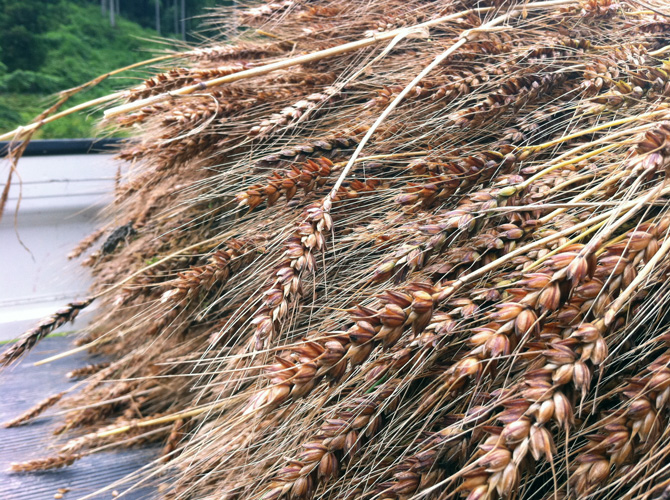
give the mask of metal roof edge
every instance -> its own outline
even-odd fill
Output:
[[[119,146],[129,139],[117,138],[84,138],[82,139],[51,139],[31,140],[27,146],[24,156],[62,155],[111,153],[118,149]],[[0,155],[5,155],[10,143],[9,141],[0,141]]]

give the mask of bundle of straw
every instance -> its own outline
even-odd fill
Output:
[[[71,437],[52,457],[14,465],[17,471],[59,467],[111,446],[163,442],[165,452],[142,472],[165,481],[160,495],[171,499],[450,498],[669,498],[670,477],[670,325],[667,314],[670,264],[670,63],[670,11],[664,1],[649,5],[633,0],[464,1],[386,0],[287,0],[214,13],[213,22],[233,15],[249,29],[220,31],[223,41],[159,59],[166,67],[140,85],[109,97],[105,126],[132,129],[135,134],[118,155],[130,165],[109,211],[113,221],[75,249],[97,278],[89,300],[68,305],[5,352],[0,363],[10,365],[48,333],[96,299],[100,315],[79,348],[108,354],[110,364],[85,366],[71,375],[84,379],[82,392],[49,398],[11,425],[26,424],[55,403],[68,411],[59,432]],[[49,118],[17,132],[25,139]]]

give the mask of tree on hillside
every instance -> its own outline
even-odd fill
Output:
[[[155,12],[156,30],[160,36],[161,33],[160,16],[160,0],[155,0]]]
[[[109,5],[110,21],[110,25],[113,27],[117,26],[116,25],[116,20],[115,20],[117,8],[116,3],[119,0],[109,0],[110,6]]]
[[[2,47],[2,61],[10,72],[17,69],[35,69],[43,63],[46,57],[46,47],[41,36],[47,29],[50,9],[39,0],[25,0],[18,2],[5,0],[0,3],[0,47]]]

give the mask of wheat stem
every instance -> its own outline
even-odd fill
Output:
[[[657,117],[669,113],[670,111],[664,107],[664,108],[649,112],[604,123],[596,126],[581,130],[560,138],[556,139],[534,146],[529,146],[522,148],[536,152],[585,135],[628,123]]]
[[[351,52],[413,31],[431,27],[475,13],[479,14],[493,11],[494,7],[482,7],[480,8],[470,9],[411,26],[376,34],[372,37],[351,42],[327,49],[296,57],[287,59],[223,77],[188,86],[175,91],[161,94],[142,100],[115,107],[105,111],[105,118],[111,118],[119,115],[138,110],[145,106],[164,101],[174,96],[184,96],[216,86],[262,75],[278,70],[301,64],[310,63],[341,54]],[[534,9],[540,9],[548,7],[577,3],[577,0],[551,0],[543,2],[534,2],[524,5],[525,10]]]
[[[577,236],[569,240],[565,244],[561,245],[535,261],[531,265],[524,269],[524,272],[528,272],[536,268],[548,259],[564,250],[564,249],[577,242],[581,240],[590,234],[596,231],[606,224],[608,220],[604,220],[600,222],[582,232]]]
[[[386,108],[366,133],[358,145],[333,187],[329,195],[332,200],[334,200],[341,186],[356,160],[358,156],[366,145],[369,140],[383,122],[414,87],[449,56],[469,41],[470,34],[486,30],[504,22],[512,16],[516,14],[516,10],[496,18],[486,23],[476,30],[467,30],[460,35],[458,41],[440,54],[428,65],[409,83],[404,88]]]
[[[135,428],[140,428],[173,422],[178,419],[194,417],[202,414],[208,411],[215,410],[222,407],[228,402],[223,401],[198,408],[179,412],[135,423],[132,425],[126,425],[103,431],[97,433],[96,437],[101,438],[123,433]]]
[[[112,101],[125,95],[127,91],[112,93],[102,97],[90,100],[25,126],[20,126],[13,130],[0,135],[0,141],[11,140],[19,140],[44,125],[64,117],[92,107]],[[135,63],[128,66],[111,71],[75,88],[81,90],[96,85],[103,80],[120,73],[139,67],[177,57],[177,54],[173,55],[166,55]]]
[[[617,144],[611,144],[592,151],[565,161],[557,163],[537,173],[515,187],[521,190],[526,189],[531,184],[547,174],[564,167],[575,164],[609,150],[619,145]]]
[[[635,292],[641,283],[648,278],[659,262],[670,250],[670,238],[666,234],[666,238],[663,244],[637,275],[627,288],[623,291],[611,305],[605,314],[603,319],[605,326],[610,326],[613,322],[616,316]]]

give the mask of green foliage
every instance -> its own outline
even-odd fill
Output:
[[[46,48],[42,39],[37,35],[31,32],[24,26],[19,25],[0,30],[0,44],[3,48],[3,62],[10,71],[18,69],[23,69],[40,67],[47,57]]]
[[[53,93],[79,85],[110,71],[151,57],[151,50],[159,48],[149,40],[157,38],[157,33],[123,18],[123,8],[115,27],[110,26],[108,17],[102,15],[99,2],[61,0],[57,2],[46,0],[0,0],[0,133],[29,122],[55,100]],[[73,115],[45,126],[39,133],[40,138],[65,138],[96,136],[95,124],[99,116]],[[92,89],[74,97],[66,106],[104,95],[132,84],[136,80],[127,78],[109,78]]]
[[[52,12],[52,6],[43,1],[37,0],[8,1],[6,0],[2,2],[2,16],[0,19],[0,25],[4,29],[8,28],[10,24],[14,26],[22,26],[32,33],[38,34],[44,32],[48,26],[48,21]]]
[[[49,14],[53,6],[45,5],[41,0],[23,0],[19,2],[10,2],[6,0],[2,2],[2,13],[0,17],[0,45],[2,49],[2,61],[9,71],[20,69],[34,69],[40,67],[46,58],[47,50],[41,35],[48,27]]]
[[[32,94],[41,94],[54,93],[62,89],[62,80],[53,75],[26,70],[15,70],[13,72],[0,76],[0,92]]]

